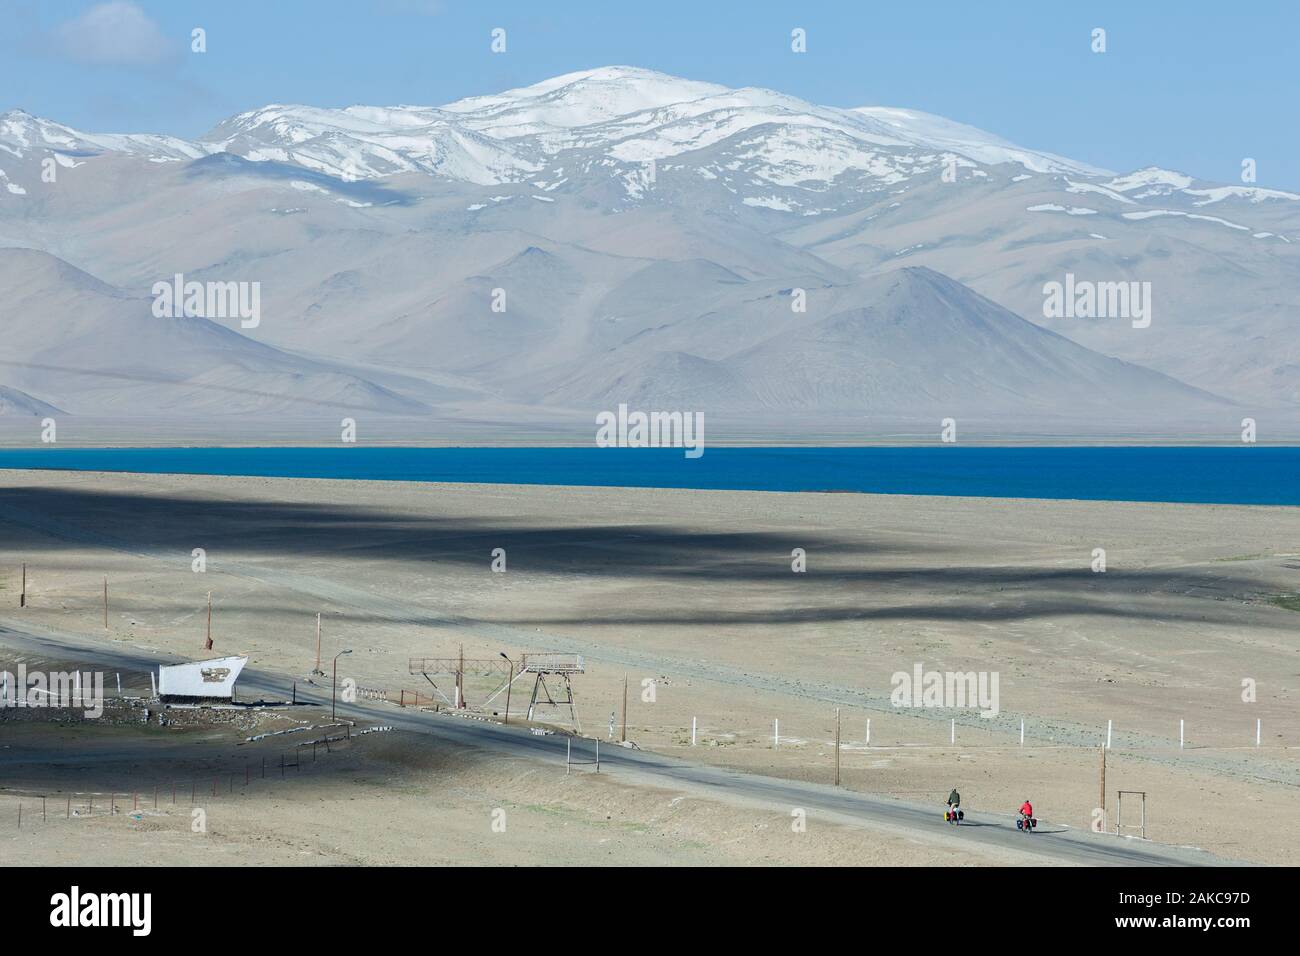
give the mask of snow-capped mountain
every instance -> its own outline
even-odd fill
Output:
[[[0,159],[5,154],[17,159],[56,154],[66,157],[90,156],[106,152],[120,153],[152,159],[174,161],[195,159],[211,151],[209,147],[167,135],[139,134],[84,133],[55,122],[15,109],[0,115]]]
[[[1022,147],[979,129],[914,110],[873,106],[848,109],[816,105],[775,91],[756,88],[733,89],[631,67],[616,66],[566,74],[529,86],[434,107],[411,106],[326,108],[274,104],[233,116],[194,142],[153,134],[91,134],[15,110],[0,117],[0,152],[22,159],[37,151],[69,158],[111,151],[158,161],[191,159],[224,151],[252,161],[285,163],[346,180],[369,180],[415,171],[477,186],[532,182],[547,190],[589,187],[593,178],[619,181],[626,198],[644,199],[648,183],[662,173],[685,172],[720,184],[746,205],[788,212],[818,213],[946,167],[985,176],[984,167],[1012,164],[1026,174],[1059,174],[1085,181],[1087,189],[1123,202],[1183,193],[1204,204],[1232,196],[1252,202],[1300,199],[1294,194],[1245,186],[1196,188],[1191,177],[1158,169],[1121,176],[1050,153]]]
[[[436,109],[409,107],[384,108],[358,107],[334,110],[289,106],[270,106],[227,119],[200,141],[207,150],[229,152],[251,160],[289,163],[348,180],[373,179],[403,172],[425,172],[462,182],[484,185],[517,181],[541,168],[507,145],[456,122],[455,118]]]
[[[978,130],[915,111],[878,108],[850,110],[819,106],[766,89],[733,89],[628,67],[610,67],[569,74],[496,95],[469,98],[439,107],[353,107],[337,110],[275,105],[230,118],[200,140],[201,149],[230,151],[250,159],[288,162],[352,180],[374,178],[404,171],[423,171],[474,184],[505,184],[533,178],[552,189],[598,174],[619,180],[628,198],[642,197],[649,164],[687,170],[735,189],[743,199],[768,187],[822,196],[837,185],[856,191],[884,188],[952,160],[963,165],[1013,162],[1033,171],[1090,175],[1104,172],[1049,154],[1025,149]]]
[[[184,389],[225,383],[251,407],[290,382],[339,395],[368,395],[367,408],[430,409],[453,401],[488,418],[485,408],[585,410],[618,397],[685,402],[695,396],[711,410],[853,416],[858,409],[903,415],[924,400],[953,412],[1008,414],[1019,404],[1045,427],[1050,410],[1091,423],[1223,414],[1233,403],[1289,409],[1300,435],[1300,194],[1210,182],[1158,167],[1113,173],[919,111],[818,106],[768,89],[732,89],[627,67],[598,68],[438,107],[263,107],[227,119],[195,142],[145,134],[88,134],[17,111],[0,115],[0,253],[7,246],[43,251],[133,298],[178,272],[201,280],[260,282],[268,319],[254,333],[219,324],[278,353],[241,347],[234,362],[218,362],[214,347],[154,401],[172,409],[204,404]],[[1126,320],[1057,319],[1044,314],[1044,283],[1078,280],[1150,284],[1154,319],[1142,330]],[[131,408],[132,397],[81,393],[87,381],[0,371],[1,408]],[[117,352],[109,321],[78,342],[79,358]],[[84,292],[59,288],[57,302],[72,310]],[[27,321],[6,305],[0,288],[0,320]],[[9,283],[20,280],[25,260],[10,258]],[[791,310],[792,289],[807,297],[806,313]],[[56,297],[55,286],[8,302]],[[142,326],[159,341],[158,359],[173,340]],[[801,367],[794,377],[782,371],[784,354]]]

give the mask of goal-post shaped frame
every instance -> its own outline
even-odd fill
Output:
[[[1140,838],[1146,840],[1145,832],[1146,818],[1145,808],[1147,795],[1145,791],[1119,790],[1117,794],[1116,835],[1122,835],[1125,828],[1139,830]],[[1123,825],[1122,818],[1123,797],[1127,795],[1140,797],[1140,823]]]
[[[455,657],[408,658],[408,673],[423,676],[436,692],[451,708],[468,709],[465,691],[465,677],[471,676],[492,678],[506,674],[510,666],[509,662],[501,658],[466,658],[462,655]],[[440,675],[451,675],[455,680],[454,698],[448,698],[432,677]]]
[[[585,673],[585,662],[581,654],[557,652],[522,653],[517,663],[502,655],[497,658],[468,658],[462,657],[409,658],[408,673],[422,675],[438,695],[453,708],[468,709],[464,688],[466,676],[501,677],[501,683],[481,702],[484,709],[526,675],[532,675],[534,681],[526,718],[531,721],[538,706],[568,707],[575,729],[581,730],[572,683],[572,676]],[[455,699],[448,698],[432,677],[443,674],[453,675],[455,679]],[[557,678],[563,683],[562,689],[555,683]],[[546,683],[549,676],[553,683]]]
[[[576,711],[576,703],[571,680],[574,675],[585,673],[585,660],[578,654],[555,652],[521,654],[517,671],[483,701],[485,707],[516,682],[530,674],[535,678],[526,718],[531,721],[539,704],[557,707],[568,706],[575,729],[581,734],[580,720]],[[563,687],[559,700],[545,678],[549,677],[562,679]]]

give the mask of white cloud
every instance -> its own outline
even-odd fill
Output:
[[[60,25],[53,31],[56,48],[67,58],[87,64],[137,67],[155,66],[174,58],[178,52],[176,43],[165,36],[158,25],[138,5],[127,0],[112,0],[93,6],[76,18]]]

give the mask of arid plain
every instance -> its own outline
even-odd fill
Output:
[[[627,737],[644,749],[771,775],[830,783],[834,770],[835,710],[840,710],[842,785],[934,807],[935,838],[828,822],[790,842],[787,807],[745,808],[656,788],[630,778],[565,777],[562,768],[391,735],[356,742],[304,801],[252,792],[237,815],[213,813],[215,844],[189,851],[181,819],[89,819],[105,862],[307,862],[622,862],[959,863],[1018,862],[1016,855],[947,845],[940,813],[949,788],[959,787],[967,807],[1007,817],[1028,796],[1048,823],[1086,830],[1099,800],[1099,748],[1113,722],[1106,783],[1112,825],[1117,790],[1146,791],[1148,837],[1237,859],[1284,864],[1300,849],[1287,819],[1300,781],[1299,659],[1300,515],[1292,508],[822,494],[688,491],[0,471],[0,625],[32,634],[52,633],[162,659],[203,657],[208,591],[213,591],[214,654],[249,654],[251,669],[305,686],[316,663],[316,612],[322,613],[324,666],[341,649],[339,676],[363,687],[430,691],[407,658],[554,651],[583,654],[588,671],[573,681],[584,734],[621,737],[623,686],[628,680]],[[79,786],[72,774],[130,777],[130,767],[113,767],[107,728],[50,728],[50,746],[109,755],[40,769],[30,727],[0,720],[9,787]],[[899,709],[890,704],[892,674],[925,670],[997,673],[1000,713],[986,720],[970,709]],[[5,840],[39,841],[53,863],[79,853],[76,827],[19,833],[0,823]],[[509,842],[486,839],[489,812],[508,797],[522,809]],[[28,608],[18,609],[20,564],[26,562]],[[213,731],[212,747],[233,746],[234,737]],[[193,571],[194,548],[205,550],[206,571]],[[101,604],[105,576],[110,590],[108,629]],[[504,549],[505,571],[492,571],[494,549]],[[806,571],[793,570],[796,548],[806,555]],[[531,687],[517,683],[513,711]]]

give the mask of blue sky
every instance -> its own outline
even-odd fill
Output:
[[[1243,157],[1257,160],[1259,185],[1300,190],[1300,70],[1296,61],[1300,5],[1290,2],[1225,4],[1194,0],[1176,3],[950,2],[670,2],[463,2],[459,0],[278,0],[58,2],[0,1],[0,111],[16,106],[85,130],[199,135],[230,114],[274,102],[337,106],[357,103],[434,105],[594,66],[628,64],[734,86],[763,85],[831,106],[885,105],[915,107],[989,130],[1016,142],[1121,171],[1155,163],[1213,181],[1237,182]],[[506,28],[508,52],[495,56],[488,48],[492,27]],[[204,27],[209,50],[200,56],[189,51],[190,30]],[[807,30],[808,53],[790,52],[790,30]],[[1107,52],[1090,51],[1093,28],[1106,29]]]

